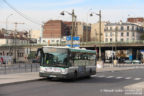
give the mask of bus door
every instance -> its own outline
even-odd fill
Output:
[[[79,58],[78,67],[78,71],[83,75],[85,75],[86,71],[86,60],[87,60],[84,54],[79,54]]]

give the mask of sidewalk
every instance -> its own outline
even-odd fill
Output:
[[[12,74],[0,75],[0,85],[3,85],[12,84],[24,82],[38,80],[43,78],[39,77],[39,76],[38,72],[31,72],[29,73],[20,73]]]

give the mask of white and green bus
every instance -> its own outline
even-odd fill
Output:
[[[44,46],[41,48],[39,48],[37,52],[38,56],[40,56],[40,71],[39,73],[40,77],[56,78],[71,79],[76,79],[80,77],[90,77],[90,75],[92,75],[96,74],[96,51],[92,50],[89,50],[77,48],[73,48],[53,46]]]

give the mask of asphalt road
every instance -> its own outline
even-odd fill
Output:
[[[101,72],[96,74],[98,75],[94,75],[90,78],[86,78],[80,79],[76,81],[57,80],[52,81],[44,79],[44,80],[35,81],[31,82],[17,84],[13,85],[1,86],[0,89],[0,96],[144,96],[144,93],[143,95],[137,94],[134,95],[132,91],[130,94],[127,94],[129,91],[123,89],[125,86],[136,83],[144,81],[144,69],[134,69],[132,70],[123,71],[107,72]]]

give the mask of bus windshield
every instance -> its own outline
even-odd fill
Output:
[[[66,49],[58,49],[54,48],[56,49],[52,48],[54,49],[48,48],[47,47],[47,52],[45,53],[44,51],[44,55],[41,61],[41,64],[43,64],[43,66],[47,66],[58,67],[67,67],[68,65],[68,53]]]

